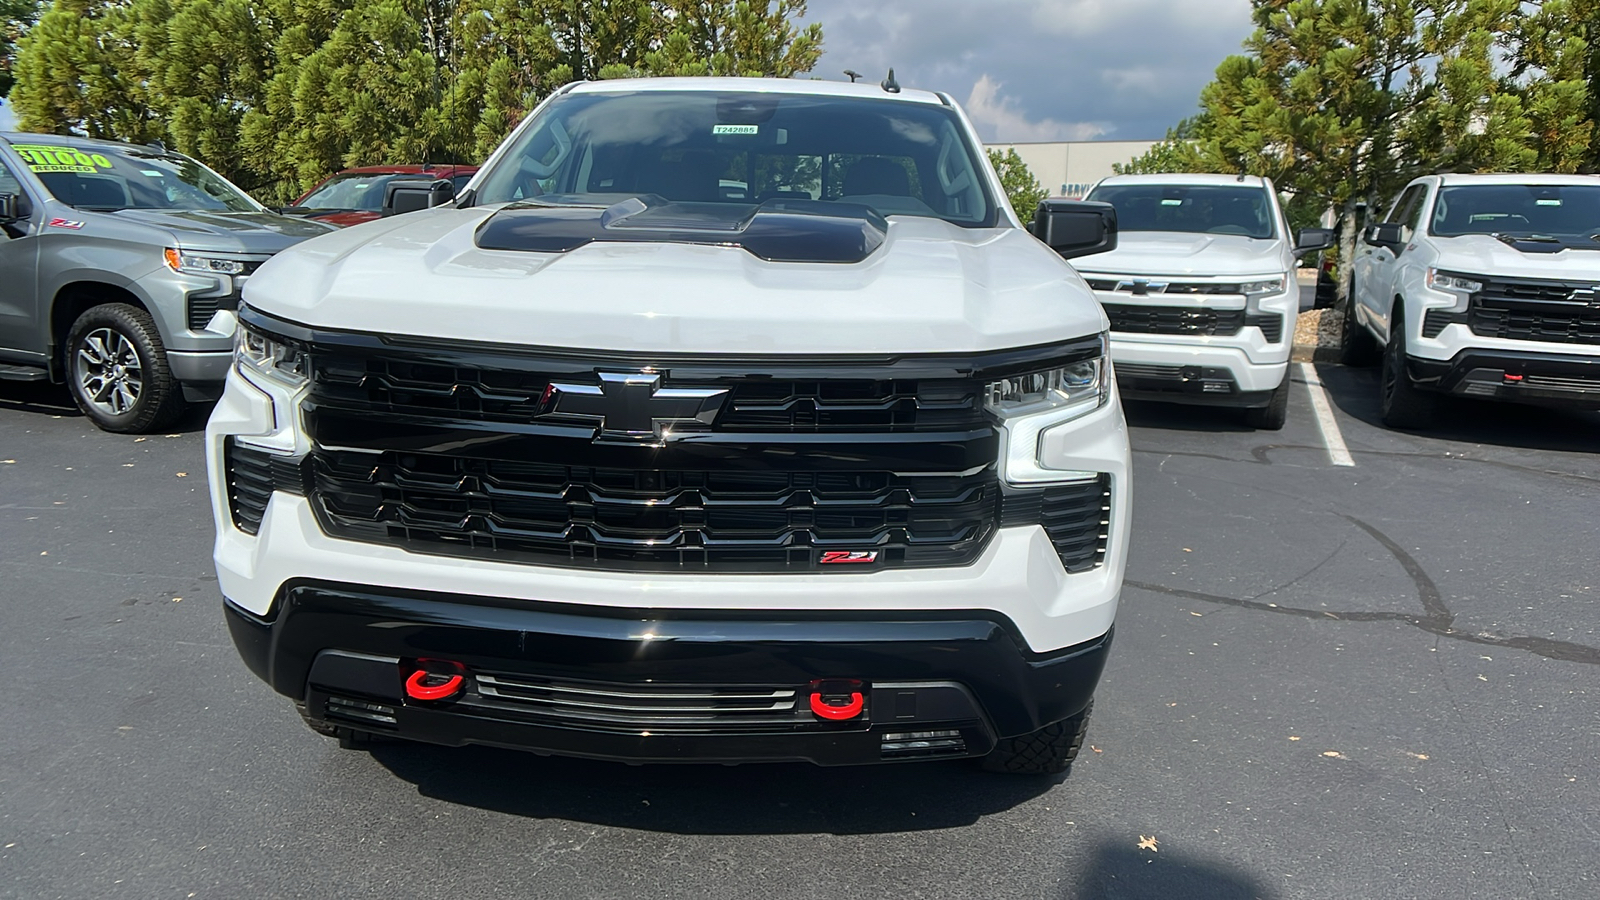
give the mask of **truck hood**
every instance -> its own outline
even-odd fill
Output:
[[[1435,266],[1442,269],[1468,274],[1570,280],[1600,280],[1600,251],[1592,249],[1563,249],[1557,252],[1525,252],[1489,235],[1467,235],[1458,237],[1430,237],[1438,255]]]
[[[1080,271],[1096,273],[1162,276],[1265,276],[1283,272],[1288,264],[1282,243],[1275,239],[1258,239],[1233,235],[1199,234],[1168,232],[1123,232],[1118,235],[1117,248],[1109,252],[1079,258],[1074,264]]]
[[[273,254],[308,238],[328,233],[334,229],[331,225],[264,212],[202,211],[180,211],[137,209],[124,209],[111,214],[120,220],[138,222],[167,230],[175,236],[180,246],[186,249],[251,254]]]
[[[1016,228],[965,229],[934,218],[891,217],[881,245],[859,263],[770,262],[739,246],[645,240],[589,243],[561,252],[480,248],[479,231],[498,208],[441,208],[358,225],[288,250],[265,264],[245,286],[245,302],[259,311],[314,327],[516,345],[664,353],[823,354],[959,353],[1037,345],[1104,331],[1107,321],[1086,285],[1066,263],[1027,233]]]

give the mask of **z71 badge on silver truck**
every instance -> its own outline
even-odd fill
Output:
[[[809,760],[824,765],[973,756],[1005,772],[1063,772],[1076,756],[1108,650],[1129,540],[1129,446],[1106,355],[1106,318],[1064,257],[1115,245],[1115,213],[1103,204],[1045,203],[1029,231],[1012,213],[966,117],[942,94],[797,81],[670,79],[581,84],[557,93],[517,130],[452,205],[349,229],[279,255],[253,279],[239,314],[237,363],[207,431],[219,575],[233,638],[250,668],[298,705],[312,729],[358,745],[375,735],[631,761]]]

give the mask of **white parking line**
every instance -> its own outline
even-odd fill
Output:
[[[1344,442],[1325,389],[1313,365],[1307,362],[1302,362],[1298,364],[1309,391],[1318,426],[1333,466],[1353,467],[1355,463]]]

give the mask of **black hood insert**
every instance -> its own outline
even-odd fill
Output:
[[[631,196],[592,195],[550,195],[506,206],[484,222],[476,232],[476,246],[488,250],[563,253],[597,242],[639,242],[737,246],[761,259],[773,262],[852,264],[866,260],[886,241],[887,221],[870,207],[845,203],[786,199],[772,200],[759,204],[686,202],[671,201],[654,194]]]

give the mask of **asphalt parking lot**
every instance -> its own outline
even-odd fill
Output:
[[[1319,366],[1352,466],[1336,466],[1302,384],[1282,433],[1255,432],[1207,410],[1138,405],[1128,410],[1136,454],[1135,537],[1116,641],[1082,760],[1066,782],[978,774],[960,763],[836,770],[799,766],[631,767],[488,750],[387,744],[370,753],[344,750],[303,728],[290,706],[244,670],[227,638],[209,557],[210,531],[198,411],[172,435],[140,439],[97,432],[57,391],[0,382],[0,898],[547,897],[1467,898],[1600,897],[1600,564],[1600,416],[1461,403],[1429,436],[1392,433],[1376,425],[1376,373]]]

